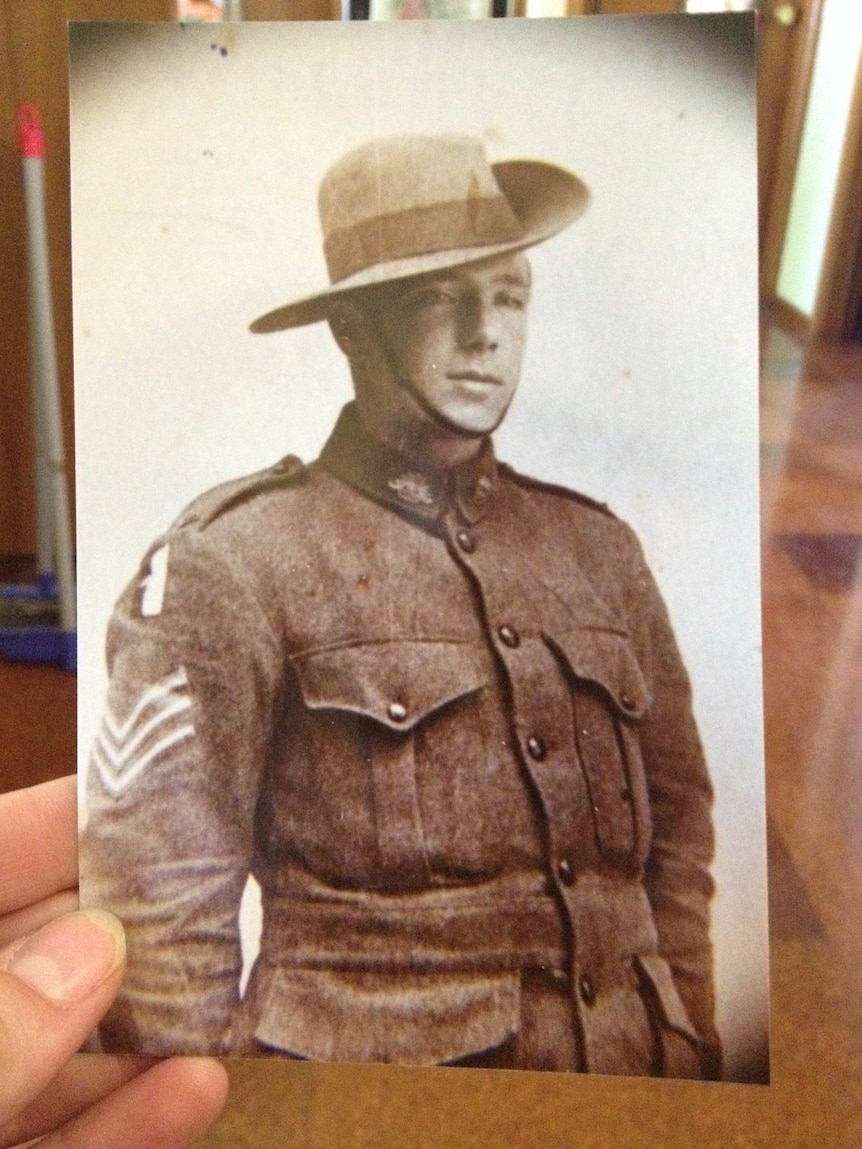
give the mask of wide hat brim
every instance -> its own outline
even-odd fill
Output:
[[[587,186],[574,174],[556,166],[539,161],[513,160],[490,165],[498,184],[523,229],[518,238],[504,242],[428,252],[373,264],[339,280],[322,290],[276,308],[255,319],[250,325],[250,332],[263,334],[307,325],[326,319],[330,304],[335,300],[387,282],[444,270],[523,250],[551,238],[583,214],[589,205],[590,195]]]

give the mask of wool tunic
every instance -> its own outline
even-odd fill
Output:
[[[662,601],[632,531],[598,503],[524,477],[497,463],[489,440],[475,459],[449,474],[431,472],[367,438],[350,404],[317,462],[305,467],[294,458],[204,495],[153,545],[113,613],[107,646],[110,687],[88,777],[89,819],[81,837],[82,897],[117,912],[127,928],[130,973],[101,1033],[105,1048],[153,1054],[269,1052],[305,1058],[429,1064],[451,1062],[499,1046],[519,1030],[525,971],[541,971],[567,998],[580,1069],[597,1073],[716,1074],[718,1065],[709,928],[712,791],[692,713],[690,688]],[[260,884],[264,914],[260,950],[243,998],[238,908],[249,874]]]

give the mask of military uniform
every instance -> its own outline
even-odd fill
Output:
[[[495,461],[489,440],[475,459],[447,475],[422,470],[366,437],[351,404],[316,463],[293,461],[204,495],[154,546],[115,610],[108,636],[109,696],[89,775],[89,821],[82,839],[82,882],[86,900],[118,911],[128,932],[131,971],[102,1033],[106,1047],[150,1053],[265,1051],[304,1058],[419,1063],[506,1064],[628,1074],[715,1075],[718,1064],[709,937],[711,789],[691,711],[690,691],[663,605],[631,530],[596,503],[518,475]],[[261,883],[263,907],[261,950],[242,1001],[237,910],[249,873]],[[529,1035],[529,1052],[505,1056]]]

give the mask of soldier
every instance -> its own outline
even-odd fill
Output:
[[[317,462],[294,458],[201,496],[154,545],[115,610],[108,636],[109,696],[89,775],[89,822],[82,839],[82,882],[88,900],[118,911],[127,929],[131,969],[120,1000],[101,1032],[106,1048],[153,1054],[196,1052],[694,1077],[718,1074],[710,938],[711,788],[692,714],[690,688],[662,602],[632,531],[599,503],[525,477],[496,462],[490,437],[504,417],[519,381],[530,294],[529,248],[561,231],[587,208],[588,191],[574,174],[534,160],[489,164],[479,141],[463,137],[403,136],[374,141],[347,154],[323,179],[319,201],[330,286],[256,319],[251,330],[269,333],[326,319],[350,366],[355,391]],[[250,873],[262,887],[263,925],[259,954],[242,997],[238,906]]]

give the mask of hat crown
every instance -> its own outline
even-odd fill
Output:
[[[480,139],[464,135],[403,135],[374,140],[352,150],[329,169],[321,184],[318,201],[330,282],[326,288],[267,312],[252,322],[251,331],[263,333],[314,323],[326,318],[332,300],[390,282],[441,271],[531,247],[555,235],[585,211],[590,191],[578,176],[555,165],[531,159],[506,160],[489,165]]]
[[[370,141],[350,151],[332,166],[322,180],[319,195],[319,210],[325,235],[380,215],[474,196],[501,196],[501,192],[480,141],[468,136],[450,135],[436,137],[419,135],[399,135]]]
[[[469,247],[514,242],[522,237],[523,228],[499,186],[480,140],[460,135],[435,136],[403,135],[370,141],[343,156],[325,175],[319,191],[319,209],[324,238],[324,247],[331,280],[335,282],[364,269],[387,261]]]

